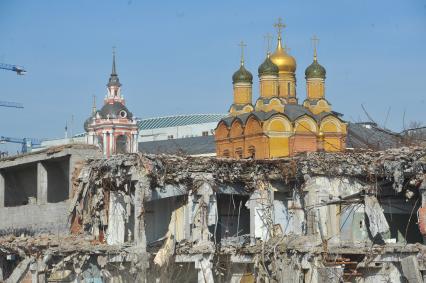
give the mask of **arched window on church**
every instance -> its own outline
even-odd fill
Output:
[[[230,153],[228,149],[225,149],[223,152],[223,157],[228,158],[230,157]]]
[[[248,150],[249,156],[249,157],[254,159],[255,157],[256,151],[254,146],[249,146]]]
[[[119,154],[126,153],[127,151],[127,137],[124,135],[118,135],[116,139],[116,153]]]
[[[242,159],[243,157],[243,151],[241,147],[238,147],[235,152],[235,157],[239,159]]]

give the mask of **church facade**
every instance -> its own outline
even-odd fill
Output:
[[[85,122],[84,126],[86,133],[86,143],[98,146],[106,157],[117,154],[128,153],[134,153],[138,152],[138,128],[137,121],[125,105],[125,101],[121,93],[121,84],[116,71],[115,56],[115,51],[113,55],[112,71],[107,85],[108,93],[105,98],[103,107],[98,111],[94,102],[91,116]]]
[[[259,87],[260,96],[253,104],[252,93],[253,75],[244,67],[244,57],[242,52],[240,67],[232,76],[233,84],[233,104],[229,107],[229,116],[220,120],[215,131],[216,152],[218,157],[267,159],[291,156],[301,152],[326,151],[345,151],[347,129],[347,125],[331,107],[325,96],[325,87],[326,69],[318,63],[316,47],[314,49],[314,56],[312,64],[306,68],[305,73],[307,95],[303,103],[299,103],[296,93],[296,61],[282,45],[281,29],[285,26],[279,21],[274,25],[278,31],[277,49],[272,54],[268,51],[264,62],[258,67]]]

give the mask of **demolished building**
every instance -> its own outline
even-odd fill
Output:
[[[0,160],[0,193],[2,204],[0,210],[0,280],[7,282],[422,282],[426,274],[425,257],[426,249],[423,243],[426,228],[426,148],[402,148],[383,151],[360,151],[337,153],[317,152],[273,160],[237,160],[206,157],[184,157],[161,155],[127,154],[104,158],[91,149],[69,147]],[[49,193],[67,185],[69,189],[61,198]],[[69,168],[63,180],[55,179],[58,168]],[[23,218],[15,230],[13,213],[19,213]]]

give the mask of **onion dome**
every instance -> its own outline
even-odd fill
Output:
[[[305,77],[306,79],[313,78],[318,78],[325,79],[326,75],[326,71],[324,67],[319,64],[317,59],[317,55],[316,46],[314,49],[314,56],[313,63],[305,69]]]
[[[271,55],[271,59],[274,64],[278,66],[280,74],[282,72],[290,72],[294,73],[296,70],[296,62],[295,58],[288,54],[284,48],[283,49],[281,41],[281,37],[279,34],[278,39],[278,43],[277,48],[273,54]]]
[[[316,59],[317,58],[315,58],[312,64],[307,67],[305,71],[305,75],[306,79],[313,78],[318,78],[325,79],[326,75],[326,71],[324,67],[320,65]]]
[[[244,83],[248,83],[252,84],[253,76],[244,66],[244,64],[241,64],[240,68],[233,74],[232,78],[233,84],[242,82]]]
[[[279,70],[278,66],[275,64],[273,62],[268,53],[268,55],[263,63],[260,65],[258,69],[259,77],[266,75],[271,75],[278,76]]]
[[[93,116],[92,116],[88,118],[87,118],[84,123],[84,129],[87,133],[89,129],[88,130],[88,126],[93,122]]]

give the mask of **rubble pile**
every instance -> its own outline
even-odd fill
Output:
[[[424,262],[426,251],[420,226],[426,224],[426,215],[421,211],[425,203],[426,148],[415,147],[376,151],[359,151],[336,153],[317,152],[273,160],[237,160],[217,158],[139,154],[117,155],[107,159],[89,159],[84,163],[77,163],[73,175],[73,191],[69,201],[69,235],[11,236],[0,238],[0,258],[15,255],[15,260],[3,261],[3,278],[23,278],[28,270],[44,276],[43,282],[60,278],[58,270],[66,270],[67,278],[78,278],[90,281],[94,278],[115,278],[123,282],[146,281],[170,282],[177,278],[187,282],[256,282],[376,282],[383,279],[398,283],[395,278],[420,278],[426,269]],[[35,271],[30,267],[33,262],[39,263]],[[49,254],[49,260],[42,261]],[[20,272],[15,272],[21,264]]]

